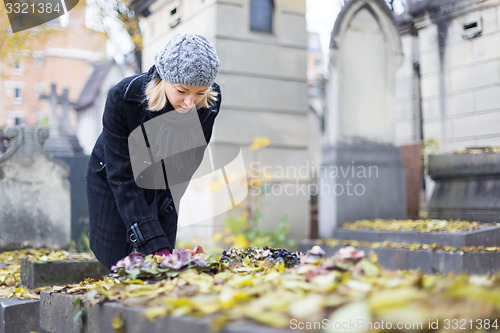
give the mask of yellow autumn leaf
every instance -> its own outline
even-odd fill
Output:
[[[376,253],[374,252],[376,251],[371,251],[369,255],[369,261],[376,264],[378,261],[378,257]]]
[[[163,317],[169,314],[170,310],[168,307],[162,306],[158,306],[156,307],[150,307],[144,310],[141,314],[141,315],[146,317],[147,318],[152,322],[154,322],[157,317]]]
[[[249,146],[250,150],[257,150],[267,146],[270,144],[270,141],[268,137],[253,137],[252,140],[252,144]]]
[[[366,323],[372,322],[372,316],[369,308],[366,303],[366,301],[360,300],[361,301],[356,301],[346,304],[335,311],[333,313],[329,318],[329,323],[349,323],[353,321],[357,323],[361,322]],[[349,330],[345,330],[345,332],[356,333],[362,333],[366,332],[364,325],[354,325],[352,326],[348,326]],[[325,332],[328,333],[335,333],[340,330],[332,325],[327,325]]]
[[[407,287],[405,288],[383,290],[376,292],[372,293],[368,301],[369,306],[372,311],[381,312],[389,312],[395,309],[406,306],[417,299],[422,295],[419,290],[413,287]]]
[[[282,313],[278,312],[263,311],[259,312],[250,312],[246,313],[248,317],[254,320],[263,324],[268,325],[275,327],[286,327],[290,322],[290,318]]]
[[[266,172],[264,175],[264,180],[267,182],[271,180],[273,178],[274,174],[271,172]]]
[[[212,242],[216,243],[220,241],[223,237],[222,233],[214,233],[216,234],[212,235],[211,240]]]
[[[118,333],[122,333],[123,331],[123,329],[124,323],[122,318],[118,316],[114,316],[116,317],[112,317],[111,322],[112,328]]]
[[[250,244],[248,240],[245,236],[244,234],[238,234],[234,239],[233,243],[233,247],[240,248],[246,248],[250,246]]]

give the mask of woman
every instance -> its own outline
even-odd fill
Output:
[[[138,177],[131,162],[131,154],[134,150],[129,144],[132,132],[137,129],[145,130],[145,125],[161,122],[167,134],[166,146],[171,150],[172,142],[178,142],[182,145],[191,140],[194,132],[179,130],[175,118],[170,122],[165,121],[165,116],[182,114],[195,115],[205,142],[210,140],[215,118],[219,112],[221,101],[220,87],[214,82],[221,65],[215,50],[204,36],[190,33],[181,33],[174,36],[155,57],[155,64],[145,73],[124,79],[111,89],[108,95],[103,116],[103,130],[96,143],[90,158],[87,174],[87,191],[89,208],[90,230],[89,236],[90,246],[99,261],[109,268],[125,256],[136,250],[144,254],[167,254],[174,249],[177,229],[177,214],[168,183],[156,189],[137,185]],[[183,169],[186,158],[175,158],[172,163],[162,160],[160,166],[173,165],[170,169]],[[144,132],[147,148],[150,152],[155,132],[147,138]]]

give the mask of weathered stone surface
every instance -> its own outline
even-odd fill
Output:
[[[431,176],[435,178],[447,178],[464,177],[466,176],[471,177],[484,175],[492,176],[496,176],[500,175],[500,153],[482,153],[480,154],[443,154],[429,155],[429,171]]]
[[[90,261],[75,261],[45,262],[25,260],[21,262],[21,284],[27,288],[33,289],[45,286],[62,285],[67,284],[78,283],[87,278],[103,276],[109,274],[109,269],[96,260]]]
[[[82,316],[75,317],[83,307],[79,302],[74,307],[74,303],[77,302],[79,296],[59,294],[48,291],[42,291],[40,295],[40,328],[50,333],[54,333],[58,332],[62,333],[73,332],[83,332],[83,323]]]
[[[113,328],[111,322],[114,317],[121,318],[123,322],[122,333],[129,333],[214,333],[211,329],[212,317],[195,318],[188,316],[175,317],[169,316],[156,318],[153,322],[141,314],[145,308],[139,307],[127,307],[116,302],[112,302],[89,306],[85,304],[81,316],[75,317],[82,308],[80,302],[73,310],[73,306],[79,295],[64,295],[42,290],[40,309],[40,325],[43,330],[52,333],[80,332],[85,333],[112,333],[116,332]],[[290,333],[295,331],[286,329],[281,330],[247,321],[242,321],[229,324],[217,332],[224,333]]]
[[[75,156],[55,156],[56,159],[66,163],[69,167],[69,179],[71,190],[71,238],[80,249],[84,250],[82,242],[82,235],[88,235],[89,224],[88,217],[88,207],[86,187],[86,175],[88,163],[90,157],[87,155],[79,155]]]
[[[468,246],[475,246],[496,247],[500,245],[500,226],[484,226],[479,229],[474,231],[446,232],[431,232],[403,231],[381,230],[359,230],[337,229],[334,234],[335,239],[364,241],[373,242],[377,242],[390,241],[388,242],[431,244],[435,243],[444,246],[452,246],[458,248]]]
[[[500,252],[451,252],[436,250],[437,251],[419,250],[421,249],[413,250],[402,248],[392,248],[388,247],[378,248],[372,248],[361,246],[356,247],[363,250],[368,254],[372,251],[377,254],[379,264],[384,267],[391,270],[419,270],[427,274],[446,274],[451,272],[460,273],[481,274],[479,275],[490,274],[500,271]],[[326,256],[333,255],[341,246],[332,247],[321,244],[320,245],[325,251]],[[305,252],[317,243],[313,241],[303,241],[298,249]]]
[[[500,222],[500,178],[500,153],[484,153],[480,154],[446,154],[429,156],[429,175],[435,182],[435,187],[429,205],[429,214],[430,218],[472,220],[486,222]]]
[[[393,218],[397,219],[406,218],[406,205],[405,172],[400,150],[394,146],[371,143],[360,143],[356,144],[340,144],[329,146],[323,149],[323,163],[318,174],[319,182],[318,188],[319,202],[319,238],[333,238],[334,230],[347,221],[353,221],[361,219],[382,218]]]
[[[4,130],[4,135],[10,139],[9,149],[0,158],[0,211],[0,249],[16,249],[22,247],[45,247],[56,249],[66,247],[70,241],[70,193],[67,166],[53,159],[42,150],[41,143],[49,134],[44,128],[28,127],[12,127]]]
[[[38,332],[40,331],[39,318],[39,307],[40,301],[36,300],[20,300],[14,297],[10,298],[0,298],[0,333],[15,333]]]

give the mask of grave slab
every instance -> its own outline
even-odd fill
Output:
[[[411,244],[415,243],[426,244],[431,244],[435,243],[444,246],[462,247],[471,246],[500,247],[500,226],[482,226],[480,229],[472,231],[465,231],[449,232],[437,231],[429,232],[407,231],[380,230],[368,229],[351,230],[340,228],[334,232],[334,239],[363,241],[374,242],[381,242],[385,241]]]
[[[175,317],[171,316],[156,318],[153,322],[142,315],[145,307],[128,307],[116,302],[111,302],[89,306],[85,304],[83,313],[75,319],[75,315],[82,309],[82,305],[78,304],[73,311],[73,305],[79,296],[59,294],[47,290],[41,292],[40,315],[40,328],[48,332],[53,333],[80,332],[85,333],[115,333],[111,323],[113,318],[117,317],[122,319],[123,323],[122,332],[127,333],[204,333],[214,333],[211,329],[212,317],[195,318],[190,316]],[[238,321],[227,325],[217,332],[222,333],[291,333],[295,331],[287,329],[278,329],[246,321]]]
[[[0,333],[17,333],[36,332],[40,332],[39,309],[40,300],[21,300],[14,297],[10,298],[0,298]]]
[[[447,274],[453,272],[458,274],[463,273],[485,275],[500,272],[500,252],[464,252],[458,251],[454,252],[437,250],[433,251],[420,249],[412,250],[404,248],[398,248],[382,247],[372,248],[365,246],[356,246],[356,248],[363,250],[368,254],[373,251],[378,257],[379,264],[385,268],[391,270],[419,270],[426,274]],[[325,252],[325,256],[330,256],[346,245],[329,246],[312,240],[302,242],[299,246],[299,250],[305,252],[315,245],[319,245]]]
[[[88,278],[103,276],[110,273],[109,269],[96,260],[88,260],[84,261],[80,260],[70,261],[46,262],[25,260],[21,262],[21,267],[20,272],[22,285],[29,289],[34,289],[45,286],[62,285],[67,284],[78,283]]]

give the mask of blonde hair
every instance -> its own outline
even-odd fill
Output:
[[[160,78],[155,78],[157,79],[152,80],[147,84],[145,92],[148,105],[148,109],[151,111],[159,111],[163,109],[167,103],[167,97],[165,91],[165,81]],[[197,108],[209,108],[209,101],[217,101],[217,93],[212,91],[212,87],[209,87],[205,95],[201,101],[197,104]]]

